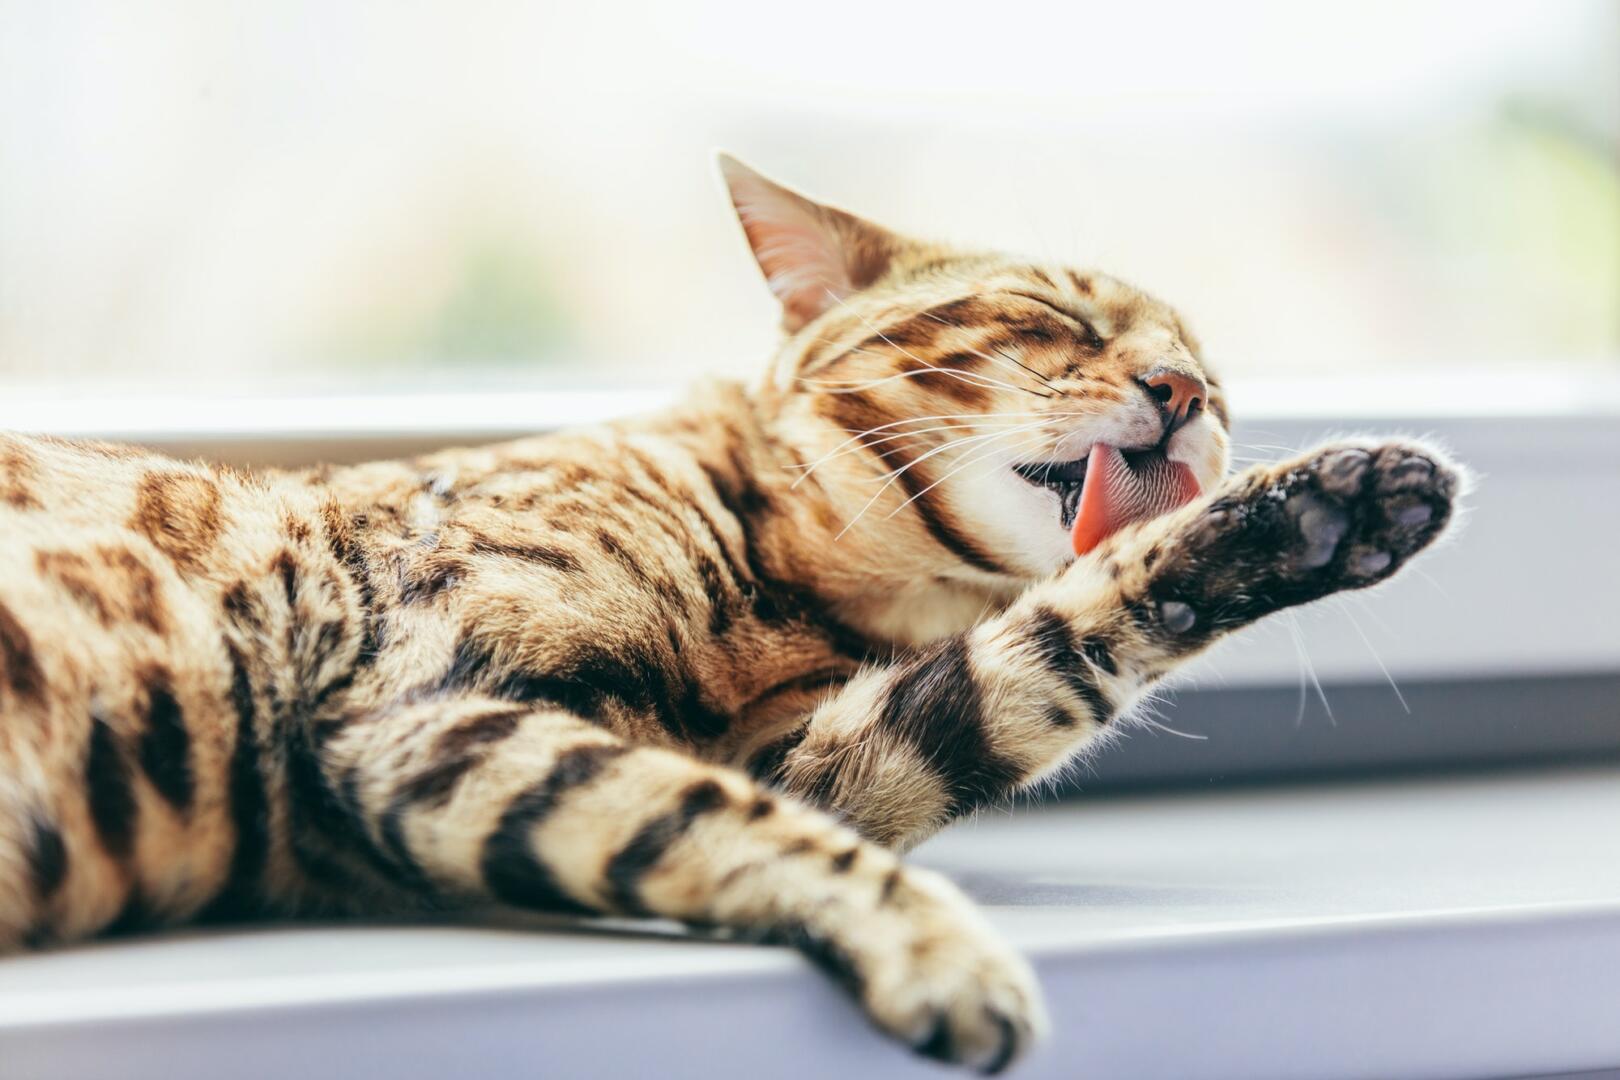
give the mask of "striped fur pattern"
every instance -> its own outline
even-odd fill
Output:
[[[1269,612],[1386,578],[1445,528],[1457,474],[1433,449],[1401,443],[1345,443],[1228,479],[1225,400],[1173,310],[1108,276],[919,244],[807,200],[727,160],[724,166],[748,239],[784,308],[785,344],[758,386],[710,385],[669,413],[592,429],[357,467],[247,474],[117,446],[0,436],[0,948],[38,947],[123,930],[277,913],[408,911],[493,899],[542,911],[662,916],[798,946],[848,987],[875,1023],[923,1054],[995,1072],[1027,1048],[1044,1024],[1033,977],[949,884],[896,856],[952,819],[1029,787],[1069,762],[1180,661]],[[1010,466],[1075,461],[1096,441],[1155,448],[1194,470],[1208,497],[1115,535],[1076,561],[1056,495]],[[1144,377],[1169,367],[1204,386],[1202,409],[1175,430]]]

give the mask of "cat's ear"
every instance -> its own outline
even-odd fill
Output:
[[[844,211],[819,204],[772,181],[723,152],[717,160],[747,239],[770,287],[783,306],[783,326],[792,333],[850,294],[867,286],[883,274],[904,242],[892,233]]]

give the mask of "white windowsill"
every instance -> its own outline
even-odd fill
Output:
[[[1517,1076],[1620,1067],[1620,830],[1620,769],[1550,774],[1141,797],[998,814],[948,830],[916,855],[959,880],[1007,936],[1036,961],[1054,1018],[1053,1039],[1016,1077],[1247,1078]],[[0,966],[0,1058],[5,1076],[41,1080],[107,1075],[142,1078],[456,1076],[897,1077],[945,1076],[876,1037],[822,977],[792,952],[651,937],[600,936],[527,925],[277,928],[138,939],[8,960]]]

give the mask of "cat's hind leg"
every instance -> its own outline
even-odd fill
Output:
[[[352,797],[370,842],[397,877],[449,898],[487,898],[542,911],[665,917],[795,944],[847,986],[878,1025],[926,1055],[996,1071],[1024,1050],[1044,1025],[1038,993],[1028,966],[1005,946],[947,881],[910,867],[816,811],[763,790],[743,774],[663,749],[634,745],[568,713],[479,698],[431,700],[351,722],[325,743],[326,769]]]

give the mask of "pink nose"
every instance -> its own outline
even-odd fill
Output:
[[[1159,370],[1149,374],[1140,381],[1165,413],[1166,433],[1173,432],[1193,419],[1202,408],[1207,394],[1207,388],[1202,378],[1180,371]]]

